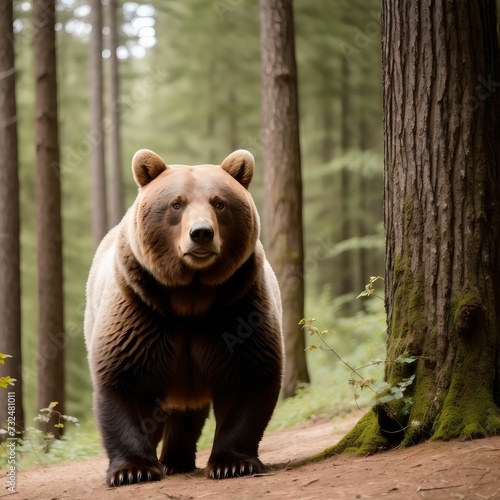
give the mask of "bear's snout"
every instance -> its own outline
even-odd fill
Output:
[[[196,243],[200,245],[204,245],[213,241],[214,235],[214,230],[211,225],[206,222],[196,222],[192,227],[189,233],[191,239]]]
[[[201,269],[210,266],[217,258],[220,252],[220,247],[221,243],[218,233],[218,227],[214,225],[206,219],[195,221],[186,221],[186,227],[179,247],[184,261],[188,266],[194,269]]]

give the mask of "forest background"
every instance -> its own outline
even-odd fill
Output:
[[[385,317],[382,300],[355,301],[370,277],[384,274],[382,122],[379,1],[299,0],[294,1],[299,94],[304,210],[306,316],[318,318],[318,324],[336,331],[332,340],[337,351],[358,367],[375,358],[385,359]],[[136,149],[149,148],[161,154],[167,163],[220,163],[233,149],[246,148],[256,156],[257,168],[251,191],[264,218],[261,151],[264,134],[260,125],[260,68],[258,3],[250,0],[180,1],[159,0],[152,2],[118,2],[121,134],[126,206],[131,204],[137,191],[130,172],[130,161]],[[86,280],[94,250],[91,227],[92,194],[90,180],[90,144],[103,138],[89,127],[89,4],[82,0],[61,0],[58,5],[57,45],[63,229],[66,354],[66,412],[85,422],[91,420],[91,388],[83,335]],[[16,60],[21,200],[21,248],[24,405],[28,424],[38,412],[37,385],[44,382],[38,377],[35,212],[34,88],[31,1],[15,1]],[[324,412],[332,416],[355,406],[347,370],[329,352],[307,352],[312,385],[299,393],[287,411],[291,419],[310,418]],[[103,52],[105,73],[109,72],[107,48]],[[107,113],[117,103],[106,102]],[[103,39],[106,47],[106,18]]]

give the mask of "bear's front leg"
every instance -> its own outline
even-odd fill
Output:
[[[110,487],[149,481],[156,481],[162,479],[164,472],[164,468],[157,459],[156,452],[156,447],[160,439],[167,416],[159,406],[147,398],[139,398],[108,387],[98,389],[94,395],[95,408],[103,439],[103,443],[110,461],[107,473],[107,482]]]
[[[213,448],[206,471],[207,476],[212,479],[223,479],[265,472],[265,468],[258,456],[258,447],[275,407],[280,392],[280,383],[277,381],[258,388],[241,387],[233,392],[228,391],[215,395],[213,402],[216,421],[216,429]]]

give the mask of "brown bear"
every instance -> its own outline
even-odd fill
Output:
[[[132,166],[134,178],[139,187],[137,198],[120,223],[105,236],[95,255],[87,285],[87,304],[85,314],[85,336],[94,391],[94,409],[109,459],[107,482],[112,486],[157,480],[165,475],[188,472],[195,469],[196,444],[212,403],[216,421],[215,437],[206,472],[209,478],[220,479],[262,472],[264,467],[258,456],[259,443],[276,405],[283,375],[283,340],[281,322],[281,303],[277,280],[266,258],[259,238],[260,224],[256,207],[248,189],[253,174],[254,158],[247,150],[237,150],[219,165],[166,165],[159,155],[149,150],[140,150],[134,156]],[[162,448],[158,459],[156,448],[162,439]]]

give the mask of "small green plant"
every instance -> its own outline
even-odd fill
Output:
[[[77,428],[80,425],[77,418],[72,416],[65,415],[54,409],[58,404],[58,402],[51,402],[47,408],[43,408],[39,410],[39,414],[35,417],[34,416],[34,421],[49,423],[51,419],[55,418],[56,422],[54,425],[54,428],[61,429],[65,427],[64,421],[74,423]],[[51,446],[56,438],[53,432],[48,431],[44,435],[44,452],[48,452]]]
[[[385,405],[391,401],[403,398],[405,390],[414,382],[415,375],[410,376],[393,386],[387,382],[376,382],[373,378],[366,379],[359,371],[370,366],[393,362],[406,364],[415,362],[418,358],[415,356],[408,356],[402,355],[394,360],[374,360],[363,366],[356,368],[352,366],[335,351],[327,342],[324,337],[330,334],[334,334],[333,330],[326,330],[320,331],[317,327],[313,325],[315,318],[304,318],[298,323],[308,331],[311,336],[316,335],[324,345],[319,346],[312,344],[307,347],[306,350],[312,350],[319,349],[331,352],[334,355],[351,371],[351,377],[348,383],[354,386],[355,398],[357,401],[358,397],[357,391],[367,388],[374,393],[374,405],[378,404]],[[401,410],[402,414],[407,415],[413,403],[413,399],[409,397],[403,400],[405,404]]]
[[[416,356],[410,356],[403,354],[394,360],[385,360],[377,359],[372,361],[367,364],[357,368],[354,367],[339,355],[337,351],[331,347],[324,337],[336,333],[331,330],[319,330],[313,323],[317,320],[314,318],[303,318],[299,323],[310,335],[319,338],[323,345],[318,346],[314,344],[309,345],[305,350],[312,350],[319,349],[330,352],[340,360],[344,365],[350,369],[351,375],[349,382],[354,388],[354,395],[356,402],[359,396],[357,391],[367,388],[373,392],[374,396],[372,405],[383,405],[387,410],[390,415],[392,413],[387,406],[388,403],[395,400],[403,400],[404,405],[400,411],[400,415],[408,415],[413,403],[413,397],[404,397],[406,389],[412,385],[415,379],[415,374],[402,380],[394,385],[384,381],[377,383],[375,379],[363,377],[360,371],[371,366],[394,362],[404,364],[410,364],[415,362],[419,358]],[[379,280],[384,280],[379,276],[371,277],[363,292],[360,293],[357,298],[374,296],[382,300],[383,298],[377,295],[374,284]]]
[[[55,442],[63,440],[56,439],[55,433],[50,431],[46,432],[30,427],[24,429],[17,426],[15,429],[15,436],[17,440],[17,446],[21,455],[30,455],[31,461],[35,457],[37,462],[41,462],[39,452],[47,453]],[[53,419],[57,422],[53,425],[55,429],[61,429],[65,427],[65,422],[71,422],[78,428],[80,425],[76,417],[65,415],[55,409],[59,402],[54,401],[49,404],[48,407],[40,409],[38,415],[33,419],[36,421],[48,423]],[[0,387],[5,389],[9,386],[15,386],[16,379],[14,379],[9,376],[0,377]],[[5,360],[13,357],[7,354],[0,353],[0,364],[5,364]],[[13,437],[8,426],[7,429],[0,428],[0,436],[8,434]],[[13,412],[15,411],[14,403],[12,403]],[[3,450],[6,454],[6,448],[2,445]],[[60,449],[60,446],[55,447]]]
[[[377,294],[374,285],[378,280],[382,280],[383,282],[383,278],[379,276],[374,276],[376,277],[370,277],[369,283],[365,286],[365,290],[359,294],[356,298],[367,297],[374,296],[382,300],[383,300],[383,298]]]

